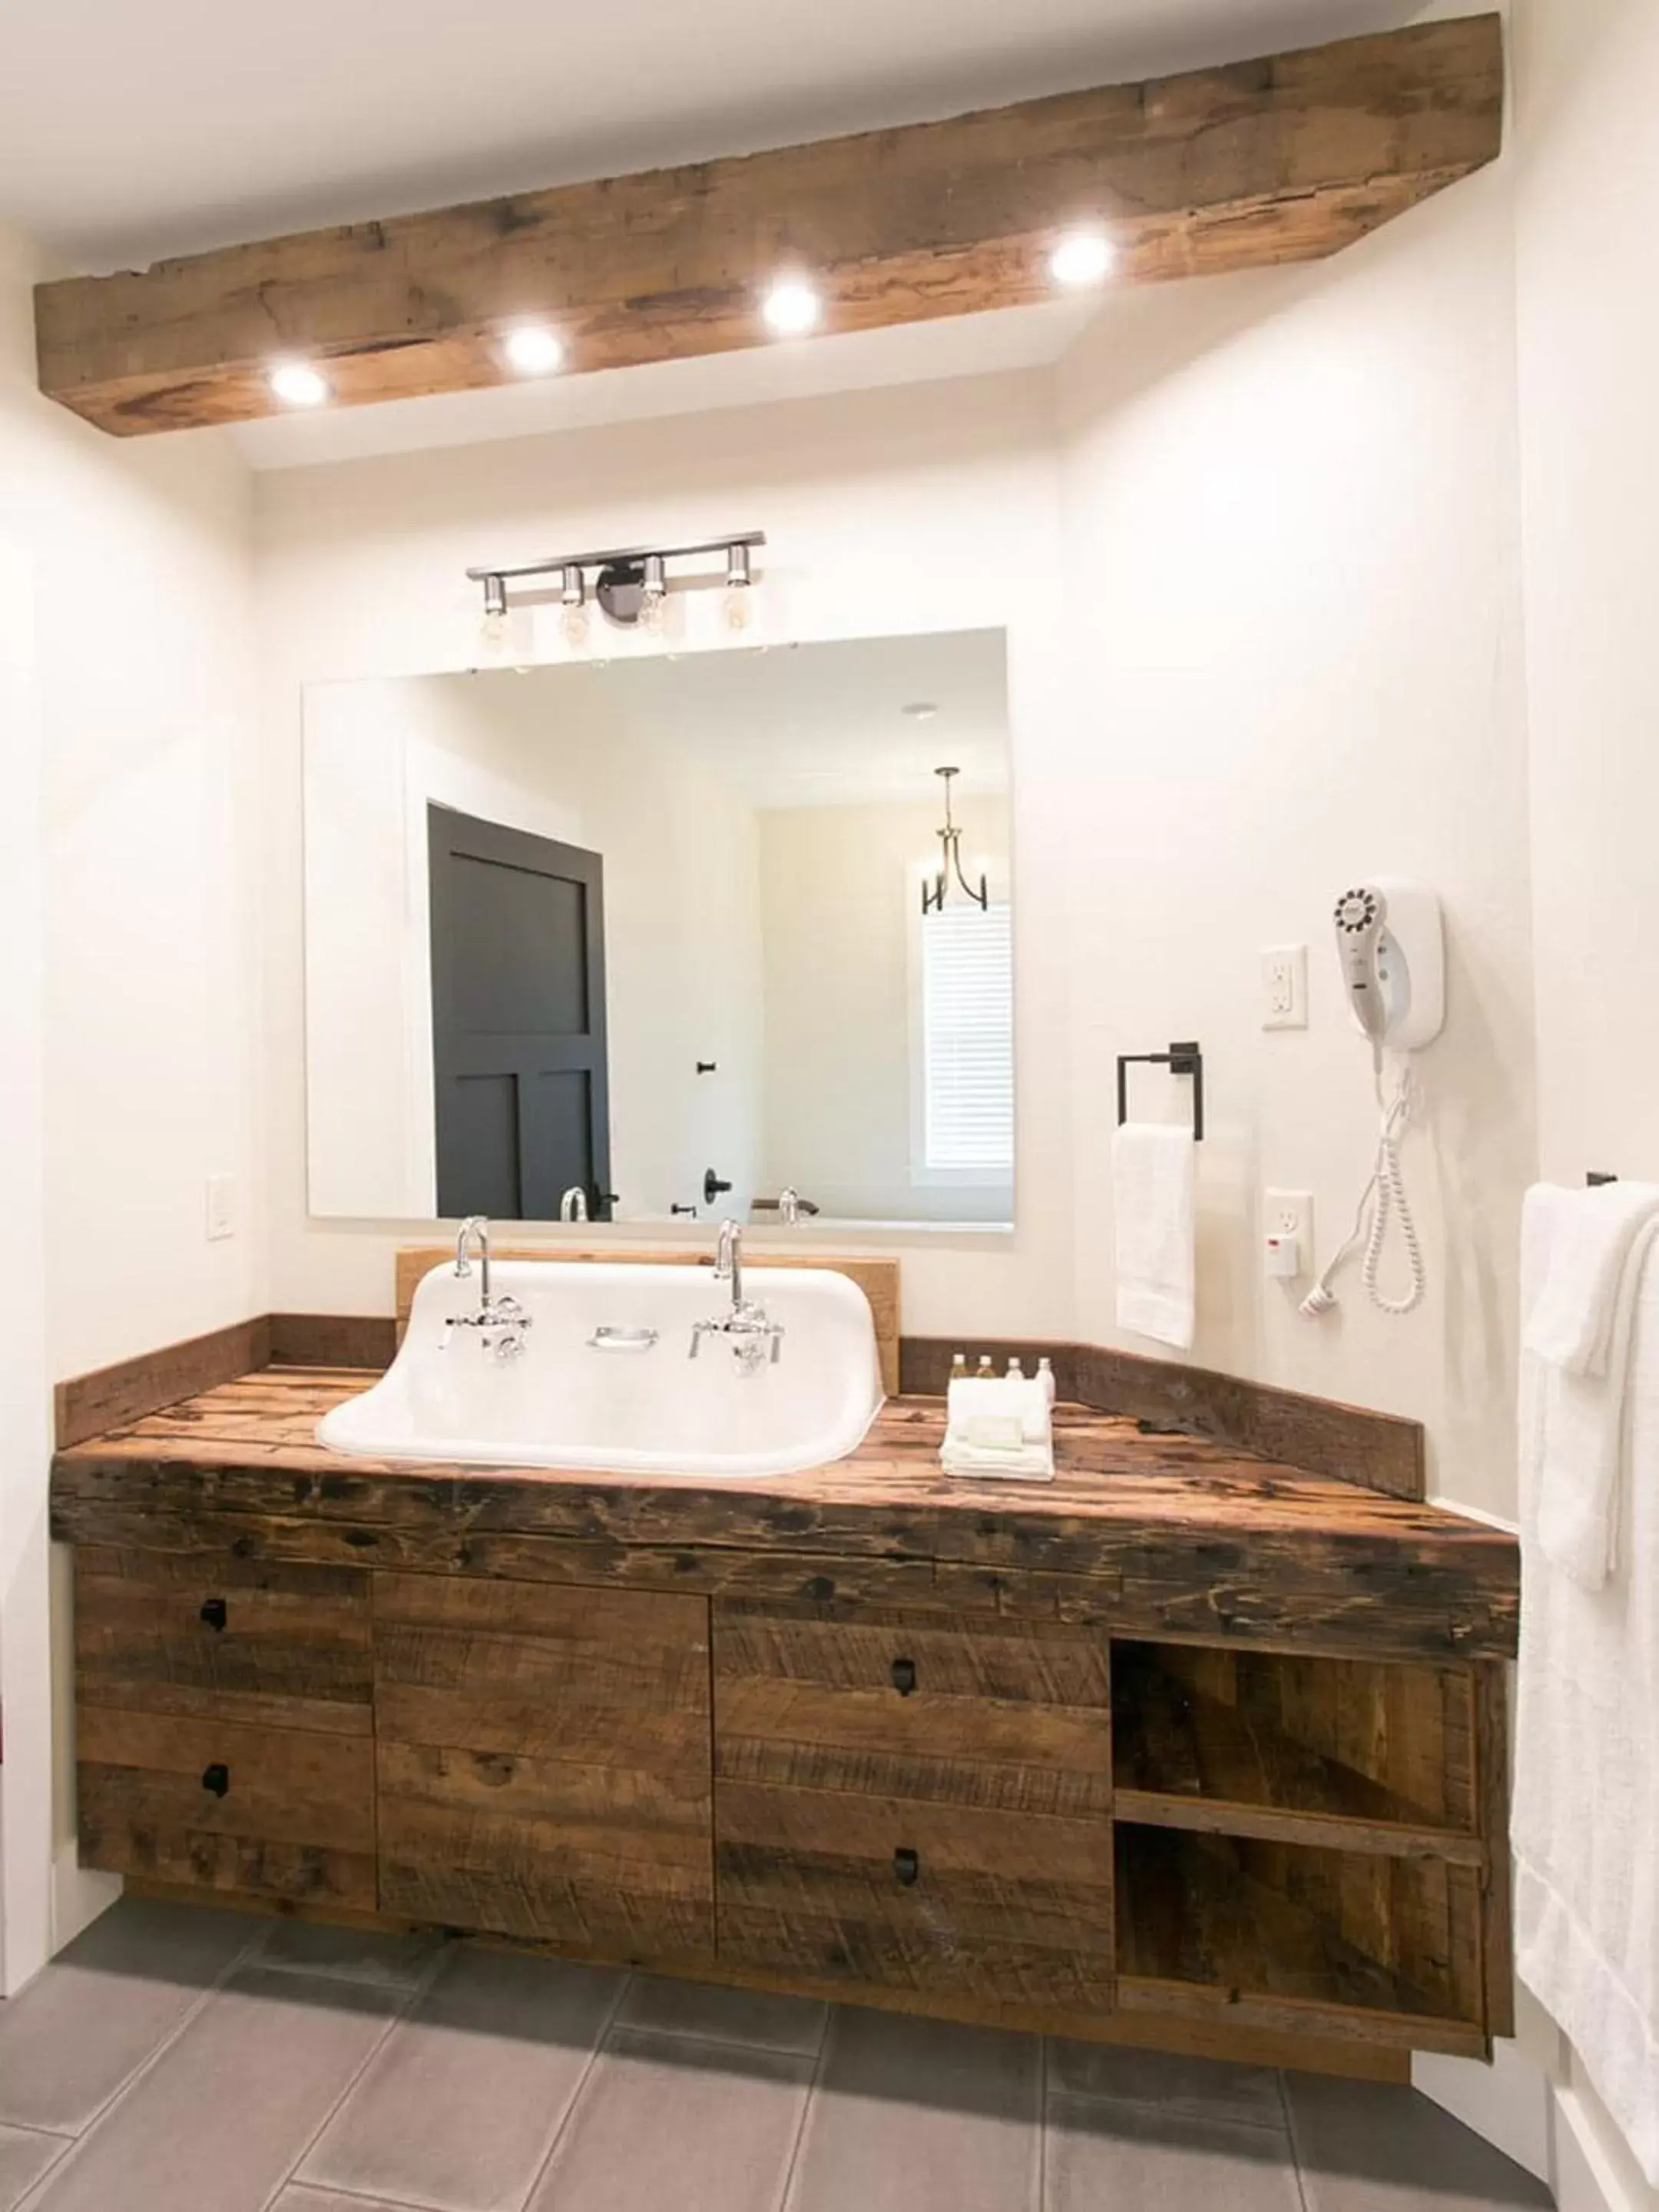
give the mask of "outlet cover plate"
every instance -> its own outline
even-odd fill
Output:
[[[1308,1028],[1308,956],[1305,944],[1263,949],[1261,959],[1262,1026],[1266,1030]]]

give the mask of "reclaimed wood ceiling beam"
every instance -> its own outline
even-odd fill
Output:
[[[279,410],[268,380],[274,362],[299,357],[323,369],[337,401],[353,404],[514,381],[502,348],[506,331],[528,319],[556,331],[570,372],[613,368],[774,343],[759,308],[763,291],[781,271],[803,273],[821,293],[824,332],[854,331],[1032,303],[1054,294],[1049,258],[1058,240],[1080,225],[1104,228],[1118,251],[1116,283],[1170,279],[1325,257],[1495,158],[1502,144],[1503,48],[1500,17],[1486,14],[1148,82],[1061,94],[966,116],[279,238],[161,263],[145,271],[46,283],[35,293],[40,389],[90,421],[119,435],[246,421]]]

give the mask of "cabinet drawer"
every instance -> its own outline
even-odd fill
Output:
[[[1060,1819],[864,1796],[732,1784],[718,1790],[716,1872],[721,1959],[788,1974],[966,1996],[1000,2003],[1094,2013],[1111,2008],[1114,1988],[1113,1845],[1109,1820]]]
[[[375,1904],[373,1747],[366,1739],[82,1705],[77,1714],[80,1844],[82,1863],[106,1870],[214,1889],[369,1909]]]
[[[683,1595],[386,1574],[374,1577],[380,1900],[385,1911],[634,1959],[706,1957],[714,1948],[707,1601]]]
[[[231,1720],[367,1737],[373,1730],[369,1580],[367,1573],[324,1567],[264,1565],[224,1554],[146,1554],[88,1547],[76,1553],[75,1633],[78,1697],[88,1705]]]
[[[961,1628],[901,1611],[866,1609],[854,1618],[825,1619],[808,1609],[717,1601],[714,1615],[715,1770],[723,1780],[883,1796],[1065,1817],[1109,1814],[1113,1802],[1109,1662],[1106,1638],[1049,1624],[988,1621]]]

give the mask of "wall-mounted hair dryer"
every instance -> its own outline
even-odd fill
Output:
[[[1352,1231],[1302,1304],[1303,1315],[1316,1318],[1336,1307],[1331,1280],[1352,1254],[1364,1244],[1362,1279],[1373,1304],[1386,1313],[1401,1316],[1414,1310],[1426,1292],[1426,1273],[1400,1167],[1399,1146],[1418,1100],[1418,1086],[1410,1062],[1403,1063],[1392,1097],[1384,1091],[1384,1052],[1410,1054],[1433,1042],[1443,1027],[1445,999],[1443,933],[1439,901],[1434,892],[1415,883],[1379,877],[1342,893],[1333,915],[1341,972],[1355,1022],[1371,1044],[1376,1091],[1382,1120],[1372,1173],[1360,1201]],[[1389,1297],[1380,1287],[1380,1268],[1391,1219],[1397,1222],[1407,1259],[1410,1283],[1404,1295]]]

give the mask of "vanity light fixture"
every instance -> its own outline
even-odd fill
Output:
[[[467,579],[484,588],[486,617],[507,612],[508,596],[515,583],[552,577],[561,610],[560,629],[568,647],[579,648],[588,641],[590,598],[616,626],[659,633],[664,629],[672,564],[721,556],[725,559],[726,620],[734,629],[747,627],[753,581],[752,554],[767,542],[763,532],[734,532],[686,544],[565,554],[543,560],[468,568]]]
[[[1058,243],[1050,258],[1050,271],[1056,283],[1068,289],[1084,289],[1098,284],[1112,273],[1118,254],[1113,242],[1102,231],[1081,230],[1070,233]]]
[[[508,365],[517,373],[529,377],[550,374],[562,367],[565,349],[556,333],[539,324],[522,324],[507,331],[503,348]]]
[[[303,361],[290,361],[274,364],[268,374],[268,386],[274,397],[285,406],[308,407],[325,404],[332,395],[332,386],[319,369]]]
[[[940,865],[932,881],[922,884],[922,910],[925,915],[943,910],[952,874],[963,894],[982,909],[988,908],[988,885],[986,875],[981,872],[976,890],[963,871],[960,850],[962,830],[954,823],[951,803],[951,781],[961,771],[955,766],[938,768],[934,772],[944,782],[945,821],[938,834],[941,845]]]
[[[823,316],[823,302],[819,294],[810,283],[799,276],[786,276],[776,279],[763,298],[762,314],[775,336],[787,337],[805,335],[817,327]]]

